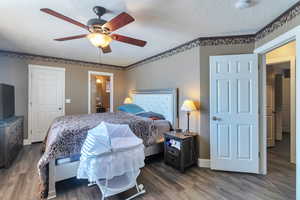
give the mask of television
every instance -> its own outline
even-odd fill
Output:
[[[15,114],[15,95],[14,86],[9,85],[5,84],[0,84],[0,120],[4,120],[8,118],[13,117]]]

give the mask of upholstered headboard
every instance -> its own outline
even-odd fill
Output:
[[[163,115],[166,119],[167,120],[171,122],[174,127],[177,127],[178,119],[178,103],[177,89],[161,89],[157,90],[134,90],[132,93],[133,103],[138,105],[144,109],[146,111],[150,111],[158,113]]]

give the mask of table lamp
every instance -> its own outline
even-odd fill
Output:
[[[187,112],[187,128],[186,132],[188,133],[190,132],[189,127],[189,120],[190,114],[191,112],[196,110],[196,107],[193,101],[191,100],[185,100],[181,107],[181,111]]]
[[[124,101],[124,104],[132,104],[133,103],[131,98],[130,97],[126,97]]]

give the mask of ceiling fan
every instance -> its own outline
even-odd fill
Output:
[[[97,6],[92,9],[99,18],[94,18],[89,20],[86,25],[79,22],[48,8],[44,8],[40,9],[41,11],[58,18],[78,26],[90,32],[88,34],[84,34],[67,37],[55,39],[53,40],[58,41],[64,41],[84,38],[88,38],[92,44],[98,48],[102,49],[103,53],[111,53],[110,41],[114,40],[125,43],[142,47],[146,45],[147,41],[140,40],[125,36],[117,34],[112,34],[112,32],[134,21],[134,18],[128,14],[124,12],[120,14],[111,20],[107,22],[106,20],[101,19],[101,16],[105,14],[107,10],[103,7]]]

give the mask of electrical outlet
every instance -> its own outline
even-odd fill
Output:
[[[65,103],[70,104],[71,103],[71,99],[67,99],[66,98]]]

